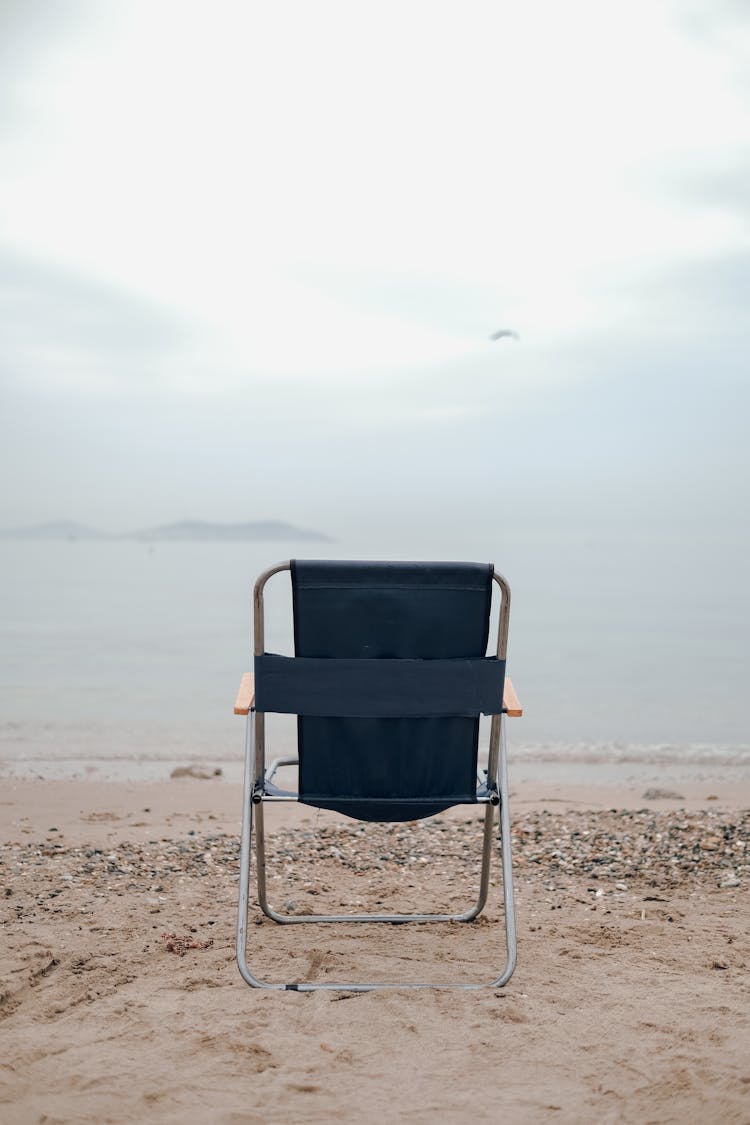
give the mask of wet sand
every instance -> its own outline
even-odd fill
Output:
[[[511,795],[520,954],[516,973],[504,990],[294,994],[252,991],[241,980],[233,963],[240,790],[220,780],[182,779],[164,783],[6,782],[0,803],[3,945],[0,954],[0,1094],[4,1122],[222,1122],[438,1121],[582,1122],[746,1122],[750,1120],[750,787],[720,788],[694,783],[669,796],[632,788],[519,785]],[[287,806],[268,810],[270,892],[275,905],[293,915],[333,908],[451,909],[468,906],[476,886],[479,820],[462,809],[429,822],[368,828],[328,814]],[[276,926],[252,909],[249,959],[258,975],[275,980],[405,979],[491,980],[504,962],[499,863],[489,905],[476,923],[403,926]]]

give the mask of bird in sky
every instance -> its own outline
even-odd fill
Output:
[[[516,340],[520,340],[520,336],[516,331],[509,329],[500,329],[492,334],[489,338],[492,341],[496,341],[505,338],[510,338]]]

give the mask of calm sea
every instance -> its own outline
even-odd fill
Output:
[[[743,563],[724,550],[720,567],[708,544],[622,541],[578,536],[515,539],[512,543],[478,538],[458,551],[443,535],[415,535],[397,552],[383,550],[384,538],[353,537],[333,543],[149,543],[130,541],[0,542],[0,772],[4,776],[92,776],[106,778],[164,778],[177,765],[200,764],[240,778],[244,721],[233,716],[232,703],[241,672],[251,666],[251,590],[256,575],[269,564],[291,556],[354,558],[463,558],[494,562],[510,581],[512,592],[509,670],[527,713],[510,726],[514,777],[551,772],[567,778],[664,778],[750,775],[750,740],[746,718],[748,593]],[[268,586],[267,649],[291,653],[289,577],[279,575]],[[280,717],[269,722],[278,747],[290,749],[294,726]]]

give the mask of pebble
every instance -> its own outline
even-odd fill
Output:
[[[643,794],[643,799],[651,801],[656,800],[685,800],[683,795],[672,790],[655,788],[648,788]]]
[[[637,879],[651,887],[671,888],[690,881],[734,888],[750,878],[750,812],[621,810],[553,812],[545,810],[514,816],[511,808],[514,870],[517,876],[541,875],[546,881],[579,876],[596,883],[599,890],[628,890]],[[386,874],[402,879],[477,878],[483,821],[437,817],[429,821],[400,824],[361,824],[357,821],[279,829],[267,835],[267,862],[293,884],[320,886],[322,871],[333,886],[339,871],[371,877],[374,885]],[[239,858],[239,836],[192,830],[179,838],[125,842],[107,852],[87,844],[79,847],[24,840],[10,843],[0,854],[0,883],[11,892],[15,883],[32,875],[54,894],[65,893],[72,885],[89,884],[94,892],[110,892],[113,884],[142,888],[145,894],[164,891],[178,878],[201,877],[236,883]]]

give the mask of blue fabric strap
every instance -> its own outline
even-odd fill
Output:
[[[286,657],[268,653],[255,657],[255,677],[256,709],[261,712],[289,713],[304,716],[332,716],[344,718],[387,718],[458,716],[472,717],[501,713],[505,663],[494,658],[410,659],[324,658]]]

